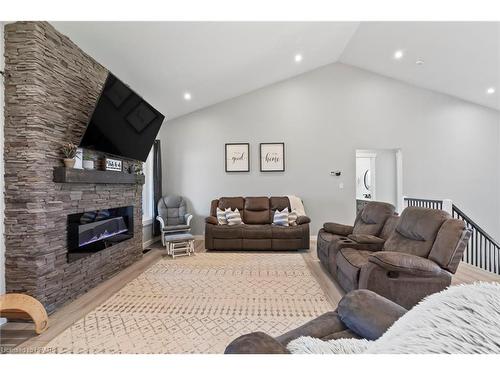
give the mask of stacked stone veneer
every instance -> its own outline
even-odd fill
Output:
[[[69,141],[78,144],[107,74],[107,70],[46,22],[20,22],[5,25],[5,201],[6,287],[9,292],[24,292],[38,298],[50,312],[67,301],[78,296],[132,263],[142,256],[142,185],[108,184],[62,184],[53,182],[53,168],[62,165],[61,143]],[[67,263],[67,214],[128,205],[134,205],[134,238],[72,263]]]

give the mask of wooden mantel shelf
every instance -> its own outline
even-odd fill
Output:
[[[139,175],[113,171],[90,170],[59,167],[55,167],[53,171],[53,181],[60,183],[77,183],[82,184],[86,183],[93,184],[144,184],[145,180],[144,175]]]

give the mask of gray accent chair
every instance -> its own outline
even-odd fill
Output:
[[[166,235],[185,233],[190,232],[191,228],[190,224],[193,217],[193,215],[187,212],[187,204],[183,197],[174,195],[171,195],[160,198],[157,205],[158,211],[158,215],[156,218],[160,223],[162,242],[165,245],[164,239]]]

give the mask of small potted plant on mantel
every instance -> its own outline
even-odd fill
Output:
[[[75,164],[75,159],[77,152],[77,146],[70,142],[63,144],[62,148],[62,152],[64,156],[64,157],[63,161],[66,168],[73,168]]]
[[[87,170],[92,170],[95,168],[94,161],[94,156],[90,154],[84,153],[83,158],[83,168]]]

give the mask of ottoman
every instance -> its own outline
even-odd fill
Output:
[[[179,256],[185,255],[190,256],[192,253],[194,256],[194,237],[189,233],[179,233],[177,234],[165,235],[164,240],[167,251],[167,255],[171,255],[174,259],[176,255]]]

